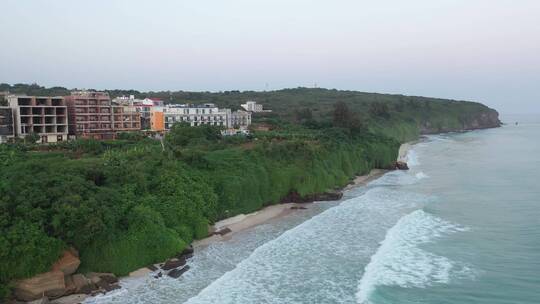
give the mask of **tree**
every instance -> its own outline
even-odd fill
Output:
[[[304,109],[296,110],[295,111],[295,117],[297,122],[302,123],[304,122],[313,120],[313,115],[311,109],[307,108],[302,108]]]
[[[348,106],[345,102],[339,101],[334,104],[333,121],[335,127],[349,128],[348,127],[352,117],[352,114]]]
[[[378,117],[386,119],[390,118],[390,114],[388,105],[386,103],[378,102],[373,102],[375,103],[371,103],[369,110],[370,114],[376,117]]]

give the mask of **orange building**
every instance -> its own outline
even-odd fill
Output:
[[[164,117],[164,112],[162,111],[152,111],[151,114],[151,130],[154,131],[163,131],[165,130]]]

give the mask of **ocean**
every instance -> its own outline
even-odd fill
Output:
[[[289,303],[490,303],[540,303],[540,123],[524,123],[518,125],[510,124],[501,128],[461,133],[430,136],[413,145],[407,156],[410,170],[390,172],[365,186],[348,191],[340,202],[321,202],[310,205],[308,210],[302,210],[234,235],[227,241],[215,243],[199,251],[189,262],[191,269],[179,279],[149,277],[122,281],[123,289],[87,300],[86,303]]]

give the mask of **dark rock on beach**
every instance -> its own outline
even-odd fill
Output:
[[[288,195],[281,199],[280,203],[310,203],[316,201],[332,201],[341,199],[344,194],[338,191],[333,191],[329,192],[307,195],[302,197],[299,193],[295,192],[290,192]]]
[[[162,268],[162,269],[167,271],[172,269],[177,268],[186,264],[186,259],[183,257],[179,258],[172,258],[166,261]]]
[[[220,235],[222,236],[232,232],[233,231],[229,228],[224,228],[220,230],[215,232],[214,234],[216,235]]]
[[[176,278],[180,277],[181,275],[190,269],[189,265],[186,265],[186,266],[180,269],[174,269],[172,270],[167,274],[169,277]]]
[[[390,170],[409,170],[408,164],[405,162],[401,161],[397,161],[393,163],[387,168]]]

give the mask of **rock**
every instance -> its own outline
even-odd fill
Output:
[[[220,230],[215,232],[214,234],[217,234],[222,236],[232,232],[233,231],[229,228],[228,227],[224,228]]]
[[[296,210],[306,210],[307,208],[303,206],[293,206],[289,209]]]
[[[85,294],[72,294],[74,295],[65,296],[52,301],[50,304],[76,304],[81,303],[89,296]]]
[[[339,200],[343,197],[343,193],[339,192],[325,192],[327,193],[316,194],[314,197],[313,201],[330,201]]]
[[[120,287],[119,285],[114,283],[112,284],[109,283],[102,279],[95,285],[99,286],[97,287],[106,292],[108,292],[117,289],[121,288]]]
[[[90,280],[96,284],[99,280],[103,280],[108,283],[111,284],[117,283],[118,281],[118,279],[114,274],[110,273],[100,273],[90,272],[92,273],[88,273],[87,276]]]
[[[401,161],[397,161],[395,165],[396,165],[396,169],[401,170],[409,170],[409,168],[406,162]]]
[[[17,282],[15,287],[14,292],[16,298],[25,301],[31,301],[40,299],[44,296],[54,298],[62,296],[66,292],[64,277],[64,273],[61,271],[51,271],[34,276],[34,277]]]
[[[181,275],[190,269],[189,265],[186,265],[186,266],[180,269],[174,269],[172,270],[168,273],[167,274],[169,277],[176,278],[180,277]]]
[[[332,201],[342,199],[343,193],[336,191],[330,191],[332,192],[327,192],[308,195],[302,197],[299,193],[295,192],[290,192],[288,195],[281,199],[280,203],[310,203],[316,201]]]
[[[164,273],[160,272],[158,274],[153,277],[157,279],[162,277],[164,275],[162,274]]]
[[[162,268],[164,270],[170,270],[176,268],[177,268],[186,264],[186,259],[182,257],[180,258],[174,258],[167,260]]]
[[[25,303],[28,304],[48,304],[50,303],[48,298],[47,297],[43,297],[40,299]]]
[[[73,250],[65,250],[62,256],[59,260],[54,263],[51,270],[54,271],[62,271],[65,275],[69,275],[75,273],[78,268],[80,264],[80,260],[79,259],[72,251]]]
[[[95,284],[83,275],[81,274],[73,274],[72,277],[73,282],[76,287],[76,292],[78,293],[89,294],[93,293],[91,292],[97,289],[96,288]]]
[[[157,271],[158,269],[159,268],[152,264],[146,267],[148,268],[148,269],[152,271]]]
[[[66,291],[65,295],[69,295],[74,293],[77,291],[77,287],[74,283],[72,277],[68,275],[69,276],[65,276],[64,281],[65,281]]]
[[[182,255],[192,255],[194,253],[194,249],[193,249],[192,245],[190,245],[184,249],[181,254]]]

